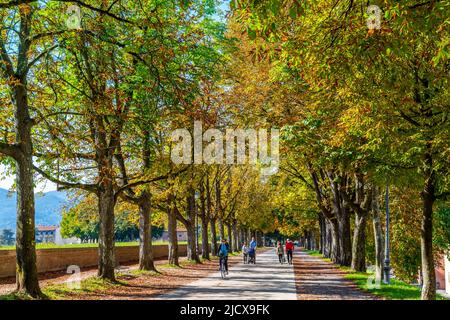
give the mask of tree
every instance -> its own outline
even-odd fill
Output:
[[[332,208],[340,225],[340,231],[347,224],[344,212],[337,206],[337,196],[347,196],[347,200],[340,207],[352,206],[358,221],[363,222],[358,208],[344,190],[348,188],[348,173],[368,173],[372,184],[379,185],[382,180],[386,183],[399,168],[403,169],[401,179],[388,182],[397,185],[412,180],[423,186],[420,195],[422,202],[421,257],[424,282],[422,299],[435,299],[435,286],[433,256],[433,209],[435,201],[445,200],[448,195],[448,172],[440,170],[445,166],[448,141],[447,109],[448,93],[448,52],[443,45],[448,39],[448,5],[441,2],[428,2],[406,1],[400,4],[393,1],[384,2],[380,7],[384,15],[379,29],[368,29],[364,13],[365,3],[356,1],[320,1],[314,4],[273,0],[264,2],[250,0],[231,4],[234,18],[253,41],[256,53],[260,56],[270,57],[274,70],[285,70],[302,84],[313,113],[313,119],[319,118],[326,123],[335,123],[338,130],[325,125],[331,134],[319,142],[332,152],[312,163],[312,180],[318,180],[316,191],[325,216],[333,218],[327,211]],[[336,148],[336,140],[350,138],[347,134],[359,129],[351,127],[353,118],[371,125],[352,140],[358,148],[352,151],[345,148]],[[353,152],[350,163],[331,157],[335,152]],[[341,262],[347,263],[348,246],[341,246],[339,254]],[[330,189],[332,197],[327,197],[323,190],[326,176],[331,180]],[[364,160],[357,169],[348,170],[348,165],[356,166],[361,155]],[[337,114],[328,109],[326,103],[338,110]],[[347,117],[345,122],[338,121],[340,114]],[[312,152],[316,156],[328,149]],[[329,176],[330,163],[335,167]],[[354,260],[354,266],[363,264]],[[343,243],[338,234],[336,241]],[[379,235],[381,227],[375,227]],[[352,109],[361,111],[355,114]]]
[[[14,234],[12,230],[8,229],[4,229],[3,228],[2,233],[0,236],[0,244],[2,245],[9,246],[14,244]]]

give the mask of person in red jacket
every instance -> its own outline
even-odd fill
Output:
[[[287,258],[289,264],[292,264],[292,258],[294,247],[294,243],[289,239],[287,239],[286,242],[285,247]]]

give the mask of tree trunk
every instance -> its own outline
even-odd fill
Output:
[[[239,236],[237,226],[237,222],[234,218],[232,226],[233,242],[233,250],[234,252],[238,252],[239,250]]]
[[[140,238],[139,249],[139,270],[156,271],[154,263],[152,243],[151,220],[151,207],[149,194],[145,190],[141,197],[141,201],[139,205],[139,234]]]
[[[191,188],[188,195],[187,204],[187,220],[185,226],[187,230],[187,239],[188,243],[187,248],[187,259],[197,262],[201,262],[200,261],[197,250],[196,242],[195,223],[196,214],[195,201],[195,189]]]
[[[216,224],[216,219],[214,218],[215,219],[210,219],[211,235],[211,254],[216,257],[218,248],[217,247],[217,243]]]
[[[320,249],[320,244],[321,238],[320,234],[315,233],[315,250],[319,251]]]
[[[190,260],[194,261],[199,262],[199,260],[196,249],[195,234],[195,228],[194,224],[189,224],[186,226],[187,232],[187,243],[188,241],[187,250],[187,259]]]
[[[351,266],[351,259],[352,249],[351,238],[350,217],[347,203],[342,199],[341,189],[346,187],[347,182],[348,182],[346,177],[340,177],[340,182],[337,182],[337,177],[334,172],[330,171],[327,173],[330,183],[331,190],[333,195],[333,201],[332,199],[334,215],[337,219],[337,227],[338,225],[337,235],[333,234],[333,241],[337,239],[339,248],[337,259],[332,261],[344,266]]]
[[[202,222],[202,258],[205,259],[210,259],[209,253],[210,247],[209,248],[208,233],[208,221],[206,217],[203,217]]]
[[[221,217],[218,218],[219,232],[220,240],[225,239],[225,230],[223,221]]]
[[[350,217],[348,208],[343,208],[341,213],[338,216],[338,230],[339,252],[339,256],[338,263],[343,266],[351,266],[352,256],[351,228],[350,223]]]
[[[100,188],[98,195],[99,207],[100,223],[99,246],[99,264],[98,275],[100,278],[115,281],[115,277],[114,273],[115,265],[114,242],[114,210],[115,204],[112,180],[106,180],[109,178],[104,178],[103,181],[107,181]]]
[[[200,216],[201,220],[202,238],[202,258],[204,259],[208,259],[209,261],[209,250],[210,252],[208,237],[208,222],[210,210],[210,207],[207,202],[208,202],[207,196],[205,200],[205,192],[204,185],[200,183],[200,204],[201,204],[200,208],[201,212]],[[207,186],[208,188],[208,183]]]
[[[16,238],[16,288],[18,292],[26,294],[36,298],[42,295],[39,286],[36,262],[35,239],[35,217],[34,194],[32,160],[31,153],[25,151],[31,147],[31,141],[29,133],[22,132],[22,145],[26,139],[24,135],[30,139],[24,148],[19,161],[17,161],[17,215]]]
[[[332,223],[327,219],[325,219],[326,237],[324,247],[324,256],[331,259],[333,248],[333,240],[332,227]]]
[[[210,186],[209,177],[207,174],[205,184],[206,182],[206,214],[205,212],[206,220],[206,228],[204,229],[208,230],[208,225],[210,222],[212,228],[213,224],[214,226],[214,236],[211,229],[211,244],[207,244],[208,248],[208,260],[209,258],[209,254],[215,255],[216,251],[216,241],[215,236],[216,238],[215,225],[215,221],[211,222],[211,221],[213,217],[212,206],[211,191]],[[206,231],[206,235],[205,239],[208,239],[208,231]]]
[[[261,232],[257,231],[255,231],[255,238],[257,242],[258,247],[259,247],[263,246],[262,241],[262,236]]]
[[[329,221],[330,235],[330,258],[333,262],[338,263],[339,263],[340,254],[339,235],[338,225],[337,221],[334,219]]]
[[[310,250],[314,250],[314,236],[312,231],[310,231],[308,232],[309,244]]]
[[[228,236],[229,248],[230,251],[228,252],[232,253],[233,251],[233,247],[234,243],[232,233],[232,228],[231,223],[227,223],[227,225],[226,223]]]
[[[355,213],[355,224],[353,240],[352,249],[352,255],[351,268],[356,271],[361,272],[366,272],[365,254],[366,234],[366,213]]]
[[[175,209],[170,207],[170,203],[168,206],[167,212],[168,216],[168,236],[169,240],[168,251],[168,260],[169,264],[179,266],[178,240],[177,235],[177,230],[176,232],[177,226],[176,213]]]
[[[373,227],[374,233],[375,255],[375,272],[376,280],[382,281],[384,273],[383,272],[383,262],[384,242],[383,233],[381,224],[379,202],[379,188],[375,186],[373,188],[372,210],[373,214]]]
[[[27,82],[29,50],[31,45],[30,36],[32,25],[33,8],[28,6],[25,10],[20,10],[20,29],[16,41],[19,45],[17,55],[17,67],[14,71],[13,61],[4,47],[0,49],[2,70],[1,74],[9,87],[14,108],[15,146],[6,154],[14,158],[16,165],[17,192],[16,251],[16,291],[37,298],[42,296],[38,280],[36,262],[35,239],[35,208],[33,174],[33,167],[32,123],[29,111]]]
[[[423,213],[421,227],[421,252],[423,284],[421,296],[422,300],[434,300],[436,297],[436,282],[434,260],[432,243],[433,221],[433,206],[435,199],[435,174],[432,170],[432,156],[430,143],[427,143],[427,152],[425,155],[425,162],[426,166],[425,177],[426,179],[424,189],[421,194],[423,205]]]
[[[326,234],[326,229],[324,223],[324,219],[322,215],[320,214],[318,214],[319,230],[320,234],[319,235],[319,249],[318,249],[321,254],[324,254],[325,250],[324,248],[325,244]]]

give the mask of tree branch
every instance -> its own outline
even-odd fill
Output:
[[[39,1],[37,0],[14,0],[4,3],[0,3],[0,9],[6,9],[19,5],[23,4],[27,4]]]
[[[91,10],[99,13],[104,14],[116,20],[127,23],[131,24],[135,24],[135,22],[124,18],[122,18],[110,12],[112,8],[112,6],[109,7],[108,10],[101,9],[93,6],[82,1],[78,0],[54,0],[56,1],[66,3],[74,3],[80,6]]]
[[[20,150],[18,146],[14,144],[14,145],[9,144],[1,142],[0,143],[0,153],[13,158],[17,160]]]
[[[45,55],[49,53],[53,50],[59,46],[60,45],[55,45],[42,52],[31,61],[28,65],[27,70],[28,70],[37,62]]]
[[[135,182],[129,183],[120,187],[115,193],[115,197],[117,198],[123,192],[128,189],[142,185],[152,183],[157,181],[164,180],[171,176],[176,176],[186,171],[189,167],[189,166],[186,167],[174,173],[170,172],[164,175],[159,176],[151,179],[144,180],[140,180]]]
[[[72,183],[60,180],[46,173],[46,172],[34,165],[33,166],[34,170],[48,180],[58,185],[58,190],[71,189],[80,189],[85,190],[91,192],[96,192],[97,190],[97,185],[95,184]],[[64,187],[59,187],[59,185],[61,185]]]

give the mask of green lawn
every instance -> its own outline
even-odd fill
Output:
[[[419,300],[421,297],[421,292],[418,286],[411,285],[399,280],[395,279],[391,279],[390,284],[380,283],[378,287],[371,283],[374,278],[373,273],[368,273],[352,272],[347,270],[345,276],[346,278],[351,280],[355,282],[358,286],[360,288],[375,295],[383,297],[387,299],[396,300]],[[436,300],[450,300],[438,294]],[[369,281],[369,276],[371,278]]]
[[[57,245],[53,243],[40,243],[36,245],[36,249],[60,249],[83,248],[96,248],[98,247],[98,243],[89,243],[75,244]],[[114,244],[118,247],[125,246],[138,246],[139,242],[135,241],[133,242],[117,242]],[[169,243],[166,241],[152,241],[153,245],[166,245]],[[0,250],[14,250],[16,246],[0,246]],[[180,241],[179,244],[185,244],[188,242],[184,241]]]
[[[95,293],[103,292],[112,287],[117,286],[121,286],[126,285],[126,281],[120,281],[112,282],[107,280],[103,280],[96,277],[90,277],[80,282],[80,288],[70,288],[66,283],[56,284],[51,285],[47,286],[43,289],[43,293],[46,297],[48,299],[54,300],[59,298],[59,299],[72,294]]]
[[[304,249],[306,250],[301,250],[307,253],[312,256],[315,256],[322,257],[322,254],[317,250],[308,250]]]
[[[79,287],[70,287],[65,283],[53,284],[49,285],[42,289],[43,299],[57,300],[58,299],[64,299],[71,295],[75,296],[79,294],[94,293],[100,293],[105,291],[112,287],[119,286],[126,286],[127,282],[122,280],[118,280],[113,282],[95,277],[89,277],[89,278],[82,280]],[[0,301],[5,300],[34,300],[34,298],[26,295],[12,293],[5,295],[0,295]],[[144,275],[152,275],[156,276],[158,274],[148,272]],[[138,271],[133,271],[137,275],[144,274],[144,272],[138,273]],[[118,278],[120,278],[120,274],[118,274]]]

